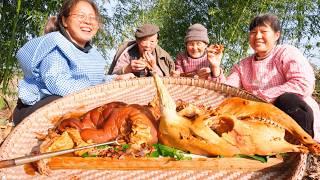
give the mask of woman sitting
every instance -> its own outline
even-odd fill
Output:
[[[209,37],[208,39],[207,29],[203,25],[199,24],[193,24],[187,29],[185,39],[186,51],[182,52],[177,55],[175,64],[176,66],[176,71],[173,71],[173,75],[176,76],[180,75],[180,76],[200,78],[203,79],[210,79],[214,78],[220,74],[214,74],[215,70],[214,68],[219,67],[212,64],[217,61],[216,58],[221,58],[223,54],[216,54],[216,49],[212,49],[213,52],[208,51]]]
[[[15,125],[22,121],[25,117],[44,105],[58,98],[94,85],[119,79],[127,79],[135,76],[133,74],[119,75],[105,75],[106,60],[101,55],[96,48],[92,47],[90,42],[97,32],[99,28],[100,20],[99,10],[93,0],[65,0],[57,18],[57,23],[50,23],[58,26],[55,28],[46,28],[56,31],[31,40],[22,47],[18,52],[16,56],[20,64],[24,74],[24,78],[19,82],[18,93],[19,98],[13,114],[13,121]]]
[[[268,14],[264,14],[255,17],[251,22],[249,28],[249,41],[251,48],[256,52],[252,55],[242,60],[232,68],[231,73],[226,79],[222,73],[218,80],[227,84],[244,89],[260,97],[268,102],[272,103],[292,117],[303,129],[318,141],[320,140],[320,115],[319,106],[312,97],[315,84],[315,76],[312,68],[308,61],[298,49],[290,45],[278,45],[281,33],[280,30],[280,23],[276,15]],[[221,59],[216,62],[216,66],[220,65]],[[216,74],[219,74],[220,69],[216,68]]]

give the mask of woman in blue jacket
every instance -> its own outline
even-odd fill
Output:
[[[134,74],[118,75],[105,75],[106,61],[96,48],[91,46],[91,41],[98,31],[100,23],[99,21],[100,17],[98,9],[93,0],[65,0],[58,16],[55,31],[29,41],[19,50],[16,56],[20,64],[24,74],[24,78],[19,83],[18,90],[19,98],[13,114],[13,121],[15,126],[27,116],[42,106],[56,99],[85,88],[109,81],[134,77]]]

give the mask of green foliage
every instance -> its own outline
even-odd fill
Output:
[[[0,77],[1,91],[5,94],[9,94],[8,84],[10,79],[18,72],[19,68],[15,59],[15,55],[18,49],[29,39],[39,35],[43,34],[43,28],[48,16],[56,11],[53,11],[61,4],[61,0],[42,1],[38,0],[31,1],[23,0],[19,0],[15,1],[2,1],[0,4],[1,9],[0,10],[0,32],[1,30],[0,39],[0,57],[3,59],[0,63]]]
[[[319,104],[320,102],[320,68],[314,68],[315,70],[316,83],[315,86],[314,96]]]
[[[0,96],[0,110],[4,109],[6,106],[6,104],[4,98]]]
[[[154,1],[144,0],[120,0],[116,2],[114,9],[114,13],[111,18],[107,13],[103,13],[104,18],[109,20],[105,26],[106,30],[110,32],[112,39],[113,45],[117,45],[126,40],[134,39],[134,33],[137,27],[142,24],[148,22],[154,22],[148,18],[146,18],[146,14],[151,10],[154,3]]]

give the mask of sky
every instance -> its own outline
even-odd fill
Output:
[[[314,64],[319,68],[320,68],[320,52],[319,51],[320,48],[317,48],[318,50],[313,50],[313,52],[311,52],[317,56],[313,58],[308,58],[310,62]],[[320,38],[318,38],[313,41],[315,41],[320,42]]]
[[[309,59],[311,63],[315,64],[319,69],[320,67],[320,59],[316,58],[312,58],[314,59]]]

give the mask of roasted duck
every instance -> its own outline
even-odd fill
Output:
[[[161,143],[173,147],[196,154],[211,156],[219,155],[228,156],[233,156],[237,154],[257,155],[270,155],[287,152],[300,152],[304,153],[311,152],[317,154],[320,152],[319,146],[293,119],[277,108],[270,104],[259,102],[255,102],[238,98],[231,98],[226,100],[219,106],[215,109],[206,110],[197,108],[196,106],[187,107],[179,112],[176,112],[176,103],[172,98],[158,75],[153,74],[159,98],[161,113],[159,128],[159,139]],[[285,140],[285,133],[286,131],[303,144],[299,145],[291,144]],[[191,119],[189,114],[193,114]]]

